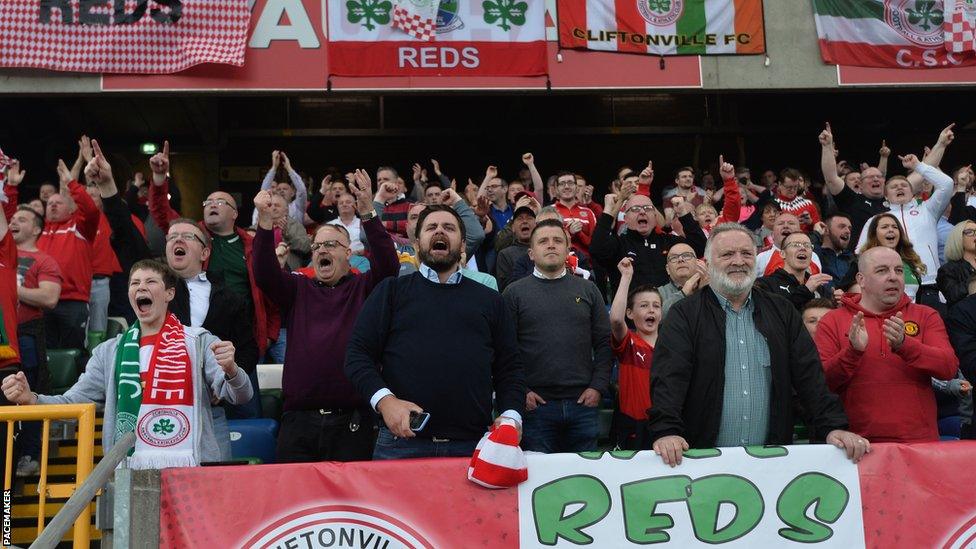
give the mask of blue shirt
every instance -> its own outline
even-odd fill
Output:
[[[489,214],[492,220],[493,226],[493,233],[496,233],[506,226],[512,218],[514,213],[511,205],[507,204],[504,210],[497,209],[492,203],[489,208]]]

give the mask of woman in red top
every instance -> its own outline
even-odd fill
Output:
[[[610,310],[610,317],[613,352],[619,363],[619,383],[618,412],[616,419],[617,446],[622,449],[637,450],[649,450],[650,442],[647,436],[647,411],[650,407],[650,369],[659,326],[662,318],[662,298],[655,287],[648,285],[641,285],[627,295],[634,272],[632,258],[626,257],[618,263],[621,279]],[[636,329],[632,331],[628,329],[627,319],[632,321]]]

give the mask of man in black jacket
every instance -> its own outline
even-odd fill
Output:
[[[590,252],[594,260],[610,273],[613,289],[620,283],[617,265],[627,255],[634,259],[634,276],[631,283],[631,289],[648,284],[658,287],[668,283],[669,279],[666,269],[667,252],[675,243],[688,243],[698,256],[704,252],[706,238],[698,223],[691,214],[692,206],[687,201],[674,208],[683,229],[684,237],[664,233],[657,230],[658,215],[650,198],[642,194],[634,194],[634,186],[630,184],[623,187],[612,203],[608,200],[607,208],[599,218],[590,245]],[[617,215],[623,206],[627,233],[618,235],[616,229]],[[640,174],[641,185],[649,185],[652,177],[649,167]]]
[[[846,449],[848,457],[857,462],[869,449],[868,441],[846,430],[847,420],[838,397],[828,391],[817,351],[795,308],[784,299],[754,288],[756,247],[751,232],[740,224],[726,223],[713,229],[705,254],[709,267],[710,286],[672,306],[656,345],[652,379],[652,407],[649,411],[649,426],[654,449],[669,466],[679,464],[684,449],[792,443],[793,422],[790,397],[795,390],[814,428],[813,438]]]
[[[782,243],[782,249],[777,252],[783,257],[783,266],[767,276],[759,278],[756,283],[757,287],[783,297],[792,303],[798,311],[802,310],[805,304],[813,299],[827,297],[833,294],[824,286],[833,279],[831,275],[823,273],[811,274],[810,267],[813,254],[813,246],[810,239],[805,233],[795,232],[785,237]]]

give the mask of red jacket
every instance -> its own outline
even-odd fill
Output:
[[[258,289],[254,278],[252,262],[252,253],[253,237],[238,226],[234,228],[243,243],[250,287],[254,306],[254,334],[261,356],[267,351],[269,339],[277,339],[281,324],[280,314],[277,307]],[[170,221],[183,216],[171,208],[168,197],[168,180],[161,185],[149,184],[149,208],[151,217],[164,234],[168,231]],[[199,224],[201,229],[212,235],[202,220]],[[203,265],[205,271],[208,264]]]
[[[110,242],[112,231],[106,216],[100,211],[98,228],[95,239],[91,248],[92,255],[93,273],[96,275],[107,276],[111,276],[117,273],[121,273],[121,267]]]
[[[581,221],[582,228],[580,232],[572,235],[571,240],[571,244],[579,249],[589,258],[589,249],[593,234],[595,230],[597,219],[593,212],[590,208],[580,205],[578,202],[571,207],[567,207],[557,200],[554,204],[556,209],[564,219],[564,222],[568,222],[574,219]]]
[[[37,247],[55,259],[62,271],[63,281],[60,299],[89,302],[93,270],[91,249],[98,230],[100,212],[86,191],[85,187],[73,180],[69,185],[70,194],[77,207],[76,212],[62,222],[46,222],[44,229],[37,242]]]
[[[881,315],[868,312],[859,305],[861,294],[848,294],[841,299],[841,307],[830,312],[821,319],[815,338],[829,388],[840,396],[849,419],[850,429],[874,442],[918,442],[939,440],[936,403],[930,378],[952,379],[958,370],[958,360],[950,344],[944,324],[936,311],[926,306],[914,304],[905,294],[893,309]],[[904,343],[896,350],[892,350],[883,334],[883,320],[900,311],[906,324]],[[864,352],[858,352],[851,347],[847,333],[856,312],[863,312],[868,338],[868,345]]]

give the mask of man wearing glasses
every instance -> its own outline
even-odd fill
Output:
[[[706,237],[692,214],[692,204],[686,201],[676,206],[676,213],[683,229],[684,237],[658,231],[656,210],[649,196],[635,193],[637,185],[630,181],[624,183],[619,194],[607,202],[608,206],[597,222],[590,246],[590,251],[595,261],[600,263],[609,274],[614,288],[619,284],[619,273],[616,266],[624,257],[632,257],[634,262],[634,274],[631,284],[631,289],[647,284],[657,287],[667,284],[669,280],[666,265],[667,252],[674,244],[687,243],[698,257],[704,253]],[[627,229],[623,234],[617,235],[615,229],[615,221],[622,208],[625,213],[624,219]],[[654,175],[649,166],[640,173],[641,184],[649,184]]]
[[[783,264],[771,274],[758,279],[756,283],[758,287],[762,288],[772,293],[780,295],[792,303],[798,311],[802,310],[805,304],[813,299],[820,297],[829,297],[833,294],[826,285],[832,280],[832,276],[824,273],[811,273],[811,267],[813,255],[813,246],[809,237],[805,233],[795,232],[786,236],[782,243],[782,248],[779,252],[783,259]]]
[[[252,237],[245,231],[235,225],[238,215],[238,205],[231,195],[221,190],[210,194],[203,203],[204,213],[203,225],[212,241],[211,257],[203,264],[207,273],[222,277],[227,288],[244,299],[249,310],[253,309],[253,333],[261,356],[267,351],[270,338],[278,336],[280,325],[280,318],[276,308],[257,287],[252,270]],[[183,217],[173,209],[168,199],[169,177],[169,143],[165,140],[163,150],[150,158],[150,165],[153,173],[149,196],[150,215],[161,230],[168,233],[172,220]]]
[[[590,254],[589,249],[596,224],[596,218],[592,210],[579,204],[579,183],[576,175],[570,172],[561,172],[557,175],[556,188],[556,201],[554,205],[564,220],[564,224],[571,237],[571,245],[584,252],[588,259]]]
[[[699,260],[692,247],[684,243],[676,243],[667,251],[667,264],[666,268],[670,281],[658,288],[662,301],[662,313],[661,317],[662,322],[672,305],[702,288],[708,284],[707,268],[704,262]]]
[[[350,272],[351,243],[345,227],[338,225],[324,225],[318,229],[311,245],[313,277],[296,276],[282,270],[276,258],[270,192],[262,190],[254,200],[258,215],[258,227],[254,242],[254,274],[259,287],[280,307],[288,335],[286,344],[283,377],[284,413],[278,438],[277,457],[278,462],[347,461],[371,459],[376,436],[374,415],[368,402],[360,396],[343,372],[346,349],[356,318],[367,297],[381,280],[398,275],[399,263],[393,242],[374,210],[369,174],[358,169],[351,187],[356,197],[356,206],[371,252],[369,271],[357,275]]]

